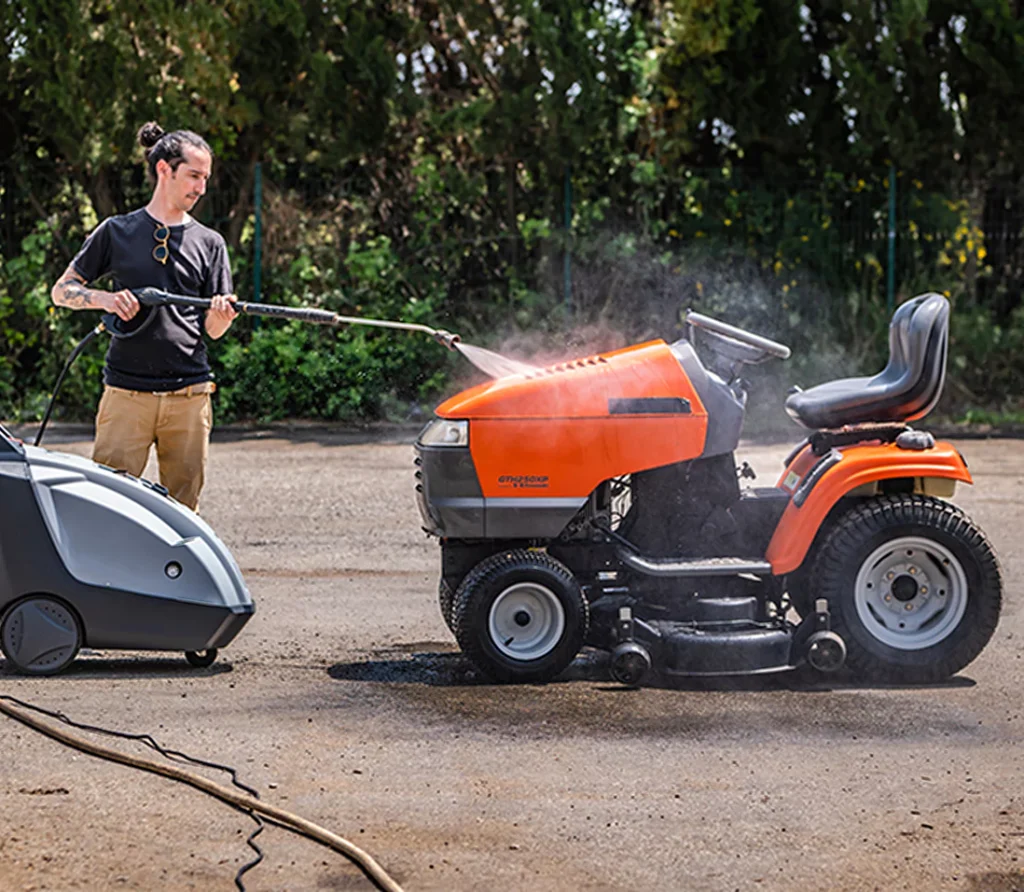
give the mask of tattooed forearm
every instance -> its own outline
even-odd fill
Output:
[[[106,292],[93,290],[86,287],[82,279],[72,272],[67,271],[54,286],[51,293],[52,300],[56,305],[73,309],[106,309]]]

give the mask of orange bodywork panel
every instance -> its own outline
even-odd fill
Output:
[[[703,452],[708,419],[703,405],[668,344],[659,340],[492,381],[454,396],[438,407],[437,416],[452,419],[470,419],[470,451],[484,497],[585,498],[604,480],[641,470],[696,458]],[[689,412],[643,411],[643,400],[686,399]]]
[[[943,478],[972,483],[972,478],[959,452],[949,443],[940,441],[932,448],[919,451],[900,449],[895,443],[882,445],[859,445],[838,449],[843,459],[826,471],[799,508],[791,499],[785,510],[766,551],[766,557],[775,576],[795,571],[804,560],[821,525],[828,513],[840,498],[858,487],[878,480],[898,478]],[[777,485],[793,495],[799,487],[801,482],[819,460],[808,444],[784,472]]]

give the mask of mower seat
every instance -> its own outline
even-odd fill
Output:
[[[884,370],[875,376],[841,379],[825,383],[791,395],[784,406],[794,420],[808,428],[821,429],[868,423],[905,423],[922,417],[932,410],[940,396],[945,376],[948,334],[949,304],[945,297],[935,292],[916,297],[900,306],[894,315],[889,328],[890,357]]]

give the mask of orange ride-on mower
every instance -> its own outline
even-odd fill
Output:
[[[1001,602],[1001,571],[985,535],[949,499],[957,482],[972,483],[958,449],[908,425],[933,409],[944,383],[950,306],[940,294],[925,294],[902,305],[891,320],[889,364],[876,376],[836,380],[788,396],[785,410],[811,434],[791,452],[775,487],[740,486],[751,471],[734,463],[747,401],[742,367],[790,355],[786,346],[693,312],[687,315],[688,337],[670,345],[660,340],[504,377],[463,392],[444,402],[417,441],[417,492],[427,530],[442,540],[441,611],[465,655],[489,678],[503,682],[544,682],[563,672],[584,645],[611,651],[611,675],[625,685],[639,685],[646,677],[761,673],[790,669],[805,662],[824,672],[846,665],[860,678],[898,682],[933,682],[954,674],[978,656],[997,626]]]

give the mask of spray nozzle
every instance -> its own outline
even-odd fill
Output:
[[[456,344],[460,342],[460,336],[444,330],[436,330],[431,334],[437,342],[451,350],[456,350]]]

